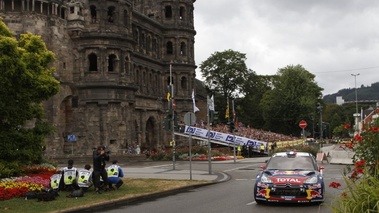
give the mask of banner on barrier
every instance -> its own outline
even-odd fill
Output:
[[[209,131],[210,139],[219,141],[233,145],[241,146],[245,145],[247,146],[251,146],[256,149],[259,149],[259,147],[262,143],[266,148],[267,146],[267,142],[261,141],[256,140],[243,137],[237,136],[230,134],[213,131]],[[186,125],[185,128],[184,134],[186,134],[200,137],[206,139],[208,138],[208,131],[209,130]]]

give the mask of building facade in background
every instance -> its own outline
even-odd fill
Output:
[[[171,73],[176,103],[176,112],[179,118],[192,109],[191,93],[195,85],[194,37],[196,33],[194,27],[194,0],[0,0],[0,16],[9,28],[14,32],[16,37],[27,32],[40,35],[49,49],[55,53],[57,61],[52,65],[56,67],[55,77],[60,81],[60,92],[44,103],[47,118],[56,128],[55,134],[46,140],[46,153],[52,155],[76,154],[91,155],[93,148],[99,145],[105,145],[113,152],[124,150],[133,145],[139,145],[141,149],[154,150],[168,145],[171,137],[170,132],[163,131],[163,123],[168,110],[167,91]],[[75,135],[76,143],[68,140],[68,135]],[[172,68],[170,73],[170,63]]]

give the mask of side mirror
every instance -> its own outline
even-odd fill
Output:
[[[262,165],[259,167],[263,170],[267,169],[266,168],[266,165]]]

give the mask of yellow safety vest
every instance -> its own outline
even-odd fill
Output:
[[[116,165],[112,165],[108,167],[107,170],[108,177],[118,177],[119,173],[118,172],[118,167],[120,166]]]
[[[87,170],[83,169],[84,170],[79,170],[78,172],[78,176],[77,178],[78,182],[78,186],[81,187],[89,187],[91,183],[90,179],[92,174],[92,171]]]
[[[76,180],[76,175],[77,169],[73,167],[74,168],[68,169],[67,167],[63,169],[64,181],[65,185],[69,185],[73,184]]]

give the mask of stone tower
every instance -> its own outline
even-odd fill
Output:
[[[56,69],[55,76],[61,83],[59,93],[44,103],[46,111],[46,119],[56,126],[55,134],[46,140],[46,153],[50,155],[78,154],[85,155],[92,155],[92,148],[101,144],[106,146],[113,152],[119,152],[132,145],[140,145],[142,149],[152,150],[167,145],[170,139],[170,134],[163,130],[163,122],[168,110],[167,89],[170,79],[170,64],[176,102],[176,112],[179,118],[192,109],[191,92],[195,85],[194,37],[196,33],[193,22],[194,0],[47,0],[0,0],[0,15],[9,28],[14,32],[16,37],[23,33],[28,32],[41,35],[49,49],[55,53],[57,60],[53,65]],[[72,143],[67,140],[67,135],[75,135],[78,141]]]

